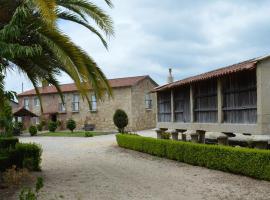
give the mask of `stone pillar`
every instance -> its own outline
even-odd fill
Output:
[[[268,147],[268,140],[255,140],[254,142],[253,140],[254,148],[259,149],[267,149]]]
[[[200,142],[199,141],[199,134],[197,133],[192,133],[191,135],[190,133],[191,138],[191,142],[196,143]]]
[[[196,132],[199,136],[199,143],[203,143],[204,145],[205,141],[205,132],[207,131],[201,130],[196,130]]]
[[[193,87],[194,86],[190,85],[190,115],[191,119],[190,117],[190,122],[193,123],[195,119],[194,118],[194,107],[193,92]]]
[[[218,144],[219,145],[228,145],[228,136],[220,136],[217,138]]]
[[[218,108],[218,123],[223,123],[223,112],[222,108],[223,102],[222,87],[222,80],[220,79],[218,79],[217,84],[217,92]]]
[[[182,141],[186,141],[186,134],[185,133],[181,133],[181,137]]]
[[[188,130],[184,129],[177,129],[175,130],[179,133],[181,133],[181,140],[186,141],[186,134],[183,133]]]
[[[157,139],[161,139],[161,135],[163,131],[163,130],[159,128],[154,128],[156,129],[152,129],[155,131],[157,135]]]
[[[269,134],[270,132],[269,123],[270,125],[270,83],[269,79],[270,75],[270,59],[268,58],[264,60],[263,60],[257,64],[256,70],[257,80],[257,120],[258,130],[259,134]]]
[[[171,122],[174,122],[174,92],[175,91],[171,90]]]
[[[170,129],[165,132],[168,133],[172,135],[172,139],[174,140],[178,140],[178,131],[177,131],[173,129]]]

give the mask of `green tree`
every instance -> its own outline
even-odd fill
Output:
[[[0,129],[2,130],[2,134],[6,136],[10,136],[12,133],[13,128],[13,124],[12,120],[13,118],[12,109],[8,101],[6,99],[3,103],[3,106],[1,110],[0,111]]]
[[[73,119],[69,119],[66,124],[66,128],[70,130],[72,133],[73,131],[76,127],[76,123]]]
[[[117,109],[114,114],[113,119],[115,126],[119,129],[117,130],[121,133],[124,133],[125,129],[124,131],[125,128],[128,124],[128,117],[125,111],[120,109]]]
[[[53,0],[49,1],[41,0],[2,0],[0,4],[0,73],[4,75],[6,70],[16,68],[27,76],[32,83],[39,97],[39,87],[40,80],[44,80],[55,86],[59,93],[62,94],[56,76],[63,72],[67,73],[74,81],[82,96],[88,100],[87,90],[90,86],[94,91],[100,99],[106,91],[111,95],[111,89],[105,76],[92,58],[83,50],[71,41],[69,37],[60,31],[55,22],[60,19],[75,22],[87,28],[93,33],[99,37],[107,49],[107,44],[102,34],[108,37],[113,35],[113,24],[111,18],[100,8],[88,0]],[[91,17],[96,24],[97,28],[91,25],[87,20]],[[111,7],[112,5],[110,0],[104,0]],[[3,94],[3,87],[0,88]]]

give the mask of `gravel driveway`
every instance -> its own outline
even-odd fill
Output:
[[[19,139],[24,142],[33,142],[40,143],[43,148],[42,176],[44,176],[45,186],[41,195],[41,199],[47,200],[54,199],[67,199],[74,200],[78,199],[97,200],[135,200],[150,199],[157,200],[161,199],[168,200],[192,200],[203,199],[207,200],[226,199],[230,200],[237,199],[241,200],[248,199],[252,200],[259,199],[270,199],[270,182],[260,181],[245,177],[189,165],[155,157],[145,154],[119,148],[116,144],[114,135],[107,135],[90,138],[70,138],[48,137],[26,137]]]

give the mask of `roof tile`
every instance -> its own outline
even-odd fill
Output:
[[[113,88],[126,87],[130,87],[135,85],[140,81],[150,76],[144,75],[146,76],[142,76],[128,77],[122,78],[110,79],[108,80],[111,87]],[[69,83],[71,84],[64,84],[60,86],[62,92],[72,92],[79,91],[74,83]],[[55,87],[53,86],[47,86],[45,87],[41,87],[39,88],[40,94],[50,94],[57,93],[57,91]],[[32,89],[19,94],[17,95],[20,96],[27,96],[36,95],[36,93],[34,89]]]

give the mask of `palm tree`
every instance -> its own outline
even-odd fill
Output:
[[[74,81],[81,94],[89,101],[87,94],[87,89],[91,87],[95,92],[97,97],[101,98],[105,92],[111,93],[110,87],[105,76],[91,57],[79,47],[72,42],[69,37],[60,31],[56,25],[55,20],[58,19],[68,20],[83,25],[99,37],[107,49],[107,44],[101,33],[102,32],[108,37],[113,35],[113,24],[111,18],[101,9],[92,3],[86,0],[15,0],[14,1],[4,0],[7,12],[3,15],[0,14],[0,68],[2,73],[7,69],[16,68],[27,76],[32,83],[39,96],[38,83],[42,79],[55,86],[61,95],[61,91],[56,76],[65,71]],[[100,31],[88,22],[88,18],[92,18]],[[111,0],[104,0],[111,8],[112,6]],[[4,6],[0,6],[0,12]]]

